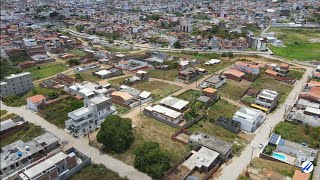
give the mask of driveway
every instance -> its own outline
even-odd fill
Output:
[[[253,157],[257,157],[261,150],[257,147],[261,143],[266,144],[268,140],[270,133],[275,125],[282,121],[284,114],[286,105],[291,105],[295,102],[296,97],[301,90],[302,87],[307,80],[313,69],[311,68],[307,68],[306,72],[301,80],[297,81],[292,90],[288,96],[284,104],[280,105],[274,113],[268,114],[265,123],[261,125],[261,127],[257,130],[254,138],[248,146],[244,150],[239,157],[235,157],[230,160],[231,162],[227,165],[225,164],[221,167],[222,171],[218,174],[222,174],[216,179],[223,180],[236,180],[240,174],[242,174],[246,168],[250,163],[251,160],[252,148],[254,148],[253,153]]]
[[[21,107],[9,107],[5,105],[3,105],[1,101],[1,108],[13,113],[17,114],[25,118],[26,121],[33,123],[42,127],[48,131],[52,133],[65,142],[64,149],[71,148],[69,147],[74,147],[82,152],[86,154],[91,158],[94,163],[100,164],[100,163],[104,165],[109,169],[116,172],[123,177],[127,177],[132,180],[151,180],[151,178],[145,174],[140,172],[132,167],[108,155],[101,152],[95,148],[90,146],[85,142],[75,138],[65,131],[56,127],[56,126],[46,121],[46,120],[32,112],[26,109],[25,106]]]

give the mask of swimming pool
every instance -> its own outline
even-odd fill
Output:
[[[287,157],[284,155],[277,153],[273,152],[272,155],[273,157],[280,160],[285,161],[287,160]]]

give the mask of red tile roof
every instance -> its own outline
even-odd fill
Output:
[[[299,170],[295,170],[294,176],[293,176],[292,180],[308,180],[310,175],[310,173],[304,173]]]
[[[37,103],[43,101],[46,97],[42,95],[37,95],[33,96],[26,99],[29,100],[33,103]]]

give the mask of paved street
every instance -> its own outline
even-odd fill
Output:
[[[307,68],[306,72],[301,80],[297,81],[293,89],[288,96],[284,104],[280,105],[275,112],[268,115],[265,123],[258,129],[254,138],[249,145],[245,148],[240,157],[235,157],[231,159],[231,163],[227,165],[225,164],[221,167],[222,171],[218,174],[222,174],[216,179],[223,180],[236,180],[239,175],[245,171],[246,167],[250,164],[252,151],[252,148],[254,148],[253,157],[258,156],[260,150],[257,146],[261,143],[265,144],[267,143],[270,132],[274,126],[283,120],[283,116],[285,111],[285,105],[292,105],[294,102],[298,93],[300,92],[303,85],[308,79],[308,75],[312,72],[312,68]]]
[[[127,177],[132,180],[152,180],[147,175],[138,171],[132,167],[106,154],[102,153],[97,149],[90,146],[85,142],[80,139],[76,139],[69,134],[65,131],[56,127],[56,126],[48,122],[44,119],[32,112],[28,110],[23,106],[18,108],[5,106],[1,102],[1,109],[4,109],[10,112],[15,113],[25,118],[25,120],[31,122],[44,128],[48,131],[54,134],[58,137],[63,141],[67,143],[64,148],[74,147],[84,153],[91,157],[92,161],[96,163],[105,165],[107,168],[112,170],[116,172],[123,177]]]

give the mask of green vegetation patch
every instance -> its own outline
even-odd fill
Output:
[[[77,57],[81,57],[85,55],[86,53],[80,50],[76,49],[71,49],[73,50],[69,50],[68,53],[70,53]]]
[[[286,47],[276,47],[270,46],[271,50],[275,53],[274,54],[291,60],[309,61],[314,60],[320,60],[320,55],[319,57],[320,49],[320,31],[319,29],[305,28],[270,28],[269,32],[275,32],[278,39],[283,40]]]
[[[182,88],[179,86],[167,83],[160,81],[156,81],[156,80],[154,81],[149,81],[136,84],[133,87],[141,91],[147,91],[151,93],[153,97],[153,100],[158,100],[171,94],[175,92],[180,90]]]
[[[266,169],[270,171],[276,172],[285,176],[292,177],[293,177],[294,171],[298,169],[298,168],[292,166],[287,164],[273,161],[271,161],[259,158],[254,158],[251,163],[254,168],[258,168],[262,170],[262,169]]]
[[[233,81],[235,80],[230,80],[228,79],[226,84],[223,85],[219,90],[219,94],[224,97],[237,101],[241,99],[242,95],[243,96],[250,86],[250,82],[242,80],[241,82]]]
[[[69,119],[67,114],[70,112],[82,107],[83,107],[83,102],[72,97],[68,97],[58,102],[60,103],[53,104],[45,108],[44,112],[42,114],[43,117],[49,122],[55,125],[60,128],[65,128],[65,121]]]
[[[4,137],[6,138],[1,139],[0,144],[1,148],[14,142],[18,140],[22,140],[22,141],[26,142],[38,136],[42,135],[42,134],[46,131],[39,126],[37,126],[31,123],[27,123],[24,127],[13,133],[8,136]]]
[[[75,174],[75,175],[71,177],[71,180],[87,180],[91,179],[108,180],[128,180],[127,178],[123,178],[119,176],[116,172],[114,172],[111,170],[106,168],[104,165],[100,164],[91,164],[83,169],[79,172]]]
[[[149,70],[148,72],[151,78],[163,79],[164,80],[175,81],[178,75],[178,70],[176,69],[172,69],[164,71],[162,70]]]
[[[320,148],[320,141],[319,143],[320,135],[320,127],[313,127],[306,125],[301,125],[295,124],[288,122],[280,122],[275,126],[274,131],[276,133],[282,136],[282,138],[291,141],[298,143],[307,143],[309,147],[317,149]]]
[[[18,107],[26,104],[26,98],[36,95],[40,94],[46,96],[53,93],[57,93],[59,91],[52,89],[42,88],[37,85],[36,85],[33,90],[21,96],[13,95],[9,96],[5,98],[4,99],[4,103],[9,106]]]
[[[263,89],[268,89],[276,91],[279,91],[281,96],[280,97],[279,104],[284,103],[285,100],[288,95],[291,91],[293,87],[294,86],[284,83],[280,82],[267,76],[263,73],[260,74],[260,75],[251,85],[252,88],[260,91]]]
[[[22,70],[25,72],[30,72],[32,75],[34,80],[42,79],[48,77],[49,77],[62,72],[66,70],[67,70],[67,68],[64,64],[58,63],[50,63],[46,64],[42,64],[38,66],[36,66]]]

